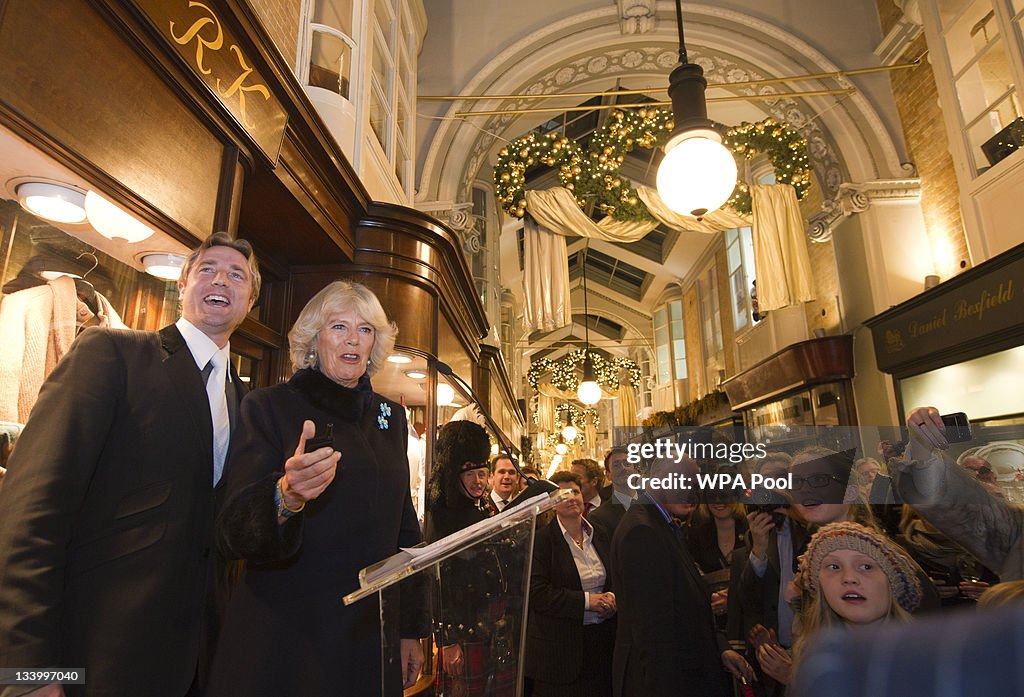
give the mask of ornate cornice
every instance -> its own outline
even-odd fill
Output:
[[[656,0],[618,0],[620,30],[622,34],[642,34],[654,31],[656,24],[656,18],[657,4]]]
[[[919,0],[894,0],[895,4],[902,9],[903,13],[873,52],[880,58],[882,65],[892,65],[899,61],[908,47],[923,32],[923,24],[920,12]]]
[[[919,201],[921,197],[920,179],[915,178],[876,180],[859,183],[843,182],[839,187],[838,195],[822,206],[822,212],[809,219],[808,236],[814,242],[825,242],[831,239],[834,228],[846,218],[866,211],[873,203],[886,202]]]

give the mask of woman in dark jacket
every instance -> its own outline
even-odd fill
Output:
[[[557,506],[555,519],[536,533],[531,571],[525,675],[533,681],[532,697],[610,697],[612,693],[612,658],[614,649],[616,608],[614,594],[610,592],[610,543],[601,528],[591,526],[582,516],[584,507],[579,475],[561,470],[551,477],[552,483],[574,492],[574,498]]]
[[[425,598],[402,590],[400,603],[388,603],[386,613],[396,613],[388,625],[397,631],[381,638],[379,605],[373,597],[345,607],[341,597],[358,588],[359,570],[420,541],[420,532],[410,496],[405,410],[371,390],[370,377],[393,349],[396,329],[371,291],[358,284],[337,280],[309,300],[289,334],[291,359],[297,370],[289,382],[250,393],[243,402],[227,475],[226,502],[218,523],[218,540],[227,557],[248,561],[244,577],[229,602],[207,693],[212,696],[372,695],[383,694],[399,696],[415,679],[423,660],[418,639],[430,633]]]

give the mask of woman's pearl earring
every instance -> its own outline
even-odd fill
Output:
[[[312,365],[315,365],[316,361],[316,353],[314,349],[310,348],[307,352],[306,357],[307,361]]]

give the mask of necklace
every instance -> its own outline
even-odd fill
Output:
[[[579,537],[572,536],[574,543],[581,549],[583,549],[585,537],[585,535],[581,533]]]

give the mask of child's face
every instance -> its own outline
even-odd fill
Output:
[[[825,598],[831,609],[847,622],[854,624],[869,624],[886,617],[892,601],[887,577],[872,558],[862,553],[847,549],[830,552],[822,561],[819,581]]]

